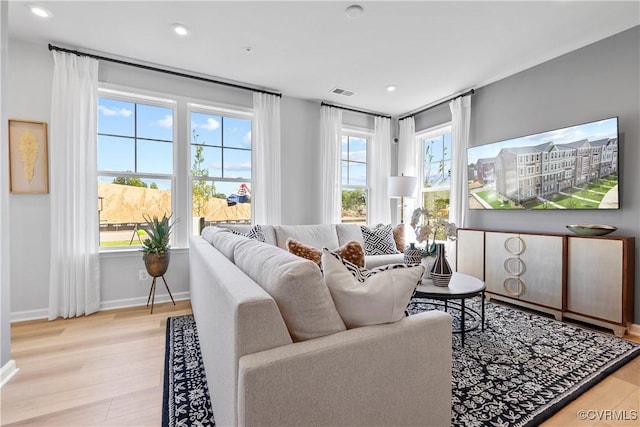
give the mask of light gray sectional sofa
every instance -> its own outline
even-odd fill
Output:
[[[323,224],[321,225],[260,225],[266,239],[267,243],[277,246],[286,250],[287,239],[291,238],[311,246],[321,249],[325,247],[330,250],[337,248],[350,241],[356,240],[364,247],[363,236],[359,225],[355,224]],[[403,262],[403,253],[380,255],[365,255],[365,268],[373,268],[384,265]],[[230,229],[246,234],[251,230],[252,226],[248,225],[222,225],[221,227]]]
[[[426,312],[406,317],[393,323],[346,329],[334,306],[320,270],[315,263],[296,256],[279,247],[285,235],[303,240],[314,235],[316,240],[305,243],[332,248],[356,235],[329,235],[330,226],[282,226],[266,227],[270,243],[263,243],[217,228],[204,229],[202,236],[193,236],[190,241],[190,291],[216,424],[222,426],[439,426],[451,424],[451,316],[439,311]]]

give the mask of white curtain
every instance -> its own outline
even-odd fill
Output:
[[[97,177],[97,113],[98,61],[91,58],[53,51],[54,65],[49,146],[50,190],[50,263],[49,320],[92,314],[100,308],[99,243]]]
[[[281,223],[281,162],[280,158],[281,136],[280,103],[280,97],[264,93],[254,92],[253,97],[254,115],[252,135],[253,147],[252,188],[253,220],[254,224],[272,224],[276,225]]]
[[[399,121],[398,163],[398,175],[401,175],[418,177],[418,184],[413,198],[404,198],[404,209],[405,239],[408,243],[415,241],[415,236],[413,231],[408,224],[410,220],[413,210],[418,206],[419,202],[418,198],[420,190],[419,158],[415,136],[415,124],[414,117],[412,116]],[[401,218],[398,218],[398,222],[401,222]]]
[[[468,203],[467,197],[468,179],[466,157],[469,141],[470,120],[471,110],[471,96],[464,96],[452,100],[449,104],[452,115],[452,133],[451,138],[452,152],[450,201],[449,212],[449,222],[453,222],[459,227],[465,227],[465,214]]]
[[[375,116],[375,128],[372,140],[367,150],[368,154],[368,171],[367,176],[369,191],[368,198],[369,224],[376,224],[380,223],[387,224],[391,223],[390,206],[390,200],[388,196],[388,179],[390,175],[390,158],[391,122],[390,118],[379,117]]]
[[[341,135],[342,111],[338,108],[327,106],[321,106],[321,114],[320,133],[322,180],[321,179],[322,211],[322,223],[327,224],[341,223],[341,171],[340,167],[341,155]]]

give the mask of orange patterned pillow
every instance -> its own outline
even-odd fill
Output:
[[[352,263],[361,268],[365,266],[364,250],[361,244],[356,241],[350,241],[341,247],[331,251],[339,255],[344,259]],[[294,239],[290,238],[286,242],[289,252],[312,261],[319,265],[321,264],[321,259],[322,251],[312,246],[307,245]]]

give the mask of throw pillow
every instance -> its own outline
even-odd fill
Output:
[[[262,242],[266,243],[266,239],[265,234],[264,234],[260,225],[256,225],[250,229],[247,233],[242,233],[232,229],[230,229],[231,232],[237,235],[239,235]]]
[[[345,325],[336,309],[332,298],[320,271],[314,263],[300,258],[279,247],[249,239],[245,239],[234,247],[235,265],[267,292],[275,301],[292,338],[296,342],[333,334],[345,330]]]
[[[411,267],[401,264],[393,264],[369,270],[361,269],[338,256],[324,248],[322,256],[322,261],[325,281],[329,289],[337,310],[345,324],[348,328],[395,322],[405,316],[405,311],[417,286],[420,282],[424,269],[422,265]]]
[[[333,250],[332,252],[336,253],[346,260],[362,268],[365,266],[364,250],[358,241],[349,241],[343,245],[343,246]],[[322,251],[312,246],[307,245],[294,239],[290,238],[286,241],[288,251],[298,256],[310,260],[321,266],[321,261]]]
[[[366,226],[361,226],[361,231],[363,236],[365,253],[367,255],[379,255],[394,254],[398,253],[393,235],[392,227],[389,223],[388,225],[382,225],[375,228],[371,228]]]
[[[396,244],[396,248],[398,252],[404,252],[405,248],[404,225],[404,223],[400,223],[393,227],[392,231],[394,239]]]

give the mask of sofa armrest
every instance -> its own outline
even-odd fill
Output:
[[[451,420],[451,376],[452,364],[451,316],[441,311],[430,311],[406,317],[395,323],[358,328],[315,339],[242,356],[239,363],[238,406],[238,421],[240,426],[370,426],[449,425]]]

